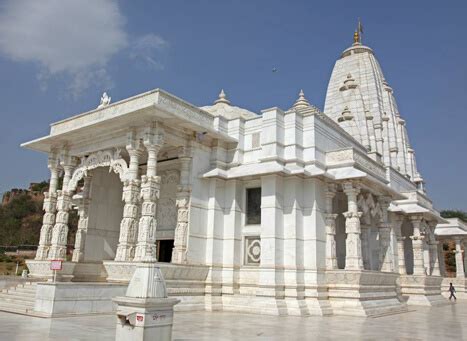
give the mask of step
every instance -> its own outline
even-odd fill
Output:
[[[32,291],[24,291],[12,289],[9,290],[4,292],[0,292],[0,295],[21,295],[25,297],[36,297],[36,290]]]
[[[19,304],[12,302],[7,302],[3,301],[1,302],[0,303],[0,311],[15,312],[20,312],[25,313],[29,311],[33,311],[33,309],[34,307],[22,305],[23,304]]]
[[[29,294],[35,294],[36,292],[36,288],[33,289],[29,288],[15,288],[11,290],[8,291],[11,292],[15,292]]]
[[[35,301],[26,301],[15,298],[9,297],[4,297],[0,299],[0,304],[4,303],[22,305],[26,307],[34,307],[35,303]]]
[[[36,299],[36,295],[20,293],[14,292],[4,293],[0,293],[0,300],[2,300],[4,298],[15,298],[19,300],[22,300],[30,302],[34,302]]]

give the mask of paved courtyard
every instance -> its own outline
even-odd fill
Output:
[[[376,318],[340,317],[277,317],[215,312],[206,312],[176,313],[173,336],[175,340],[240,340],[245,339],[280,340],[417,340],[467,340],[467,301],[458,302],[446,306],[433,308],[416,307],[407,313]],[[47,319],[37,318],[0,312],[0,340],[114,340],[115,322],[113,315]]]

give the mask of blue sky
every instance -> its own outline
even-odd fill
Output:
[[[401,114],[406,119],[410,138],[417,155],[418,167],[427,182],[427,188],[437,208],[455,208],[467,210],[466,104],[467,90],[467,6],[465,1],[263,1],[110,1],[13,0],[0,2],[0,72],[2,84],[0,95],[0,150],[2,157],[0,172],[0,192],[16,187],[25,187],[30,182],[49,178],[45,155],[20,148],[18,144],[48,134],[49,123],[96,107],[105,89],[115,101],[147,90],[160,87],[196,105],[209,105],[223,87],[233,104],[256,111],[273,106],[289,108],[301,87],[311,102],[322,108],[327,85],[333,65],[342,50],[350,45],[357,18],[361,17],[364,27],[364,43],[373,48],[389,83],[394,89]],[[273,66],[280,71],[271,73]]]

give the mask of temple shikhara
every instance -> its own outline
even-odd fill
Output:
[[[416,154],[410,142],[406,122],[417,113],[400,113],[392,89],[384,75],[373,50],[362,44],[358,30],[352,45],[343,51],[336,62],[330,77],[323,111],[310,103],[302,90],[286,110],[274,107],[256,113],[234,105],[223,90],[212,105],[198,107],[158,88],[114,103],[105,93],[98,108],[52,124],[49,135],[23,144],[27,148],[48,154],[51,186],[45,196],[43,224],[36,258],[27,262],[31,278],[51,279],[50,260],[63,260],[63,267],[56,275],[58,280],[34,283],[35,301],[29,312],[44,316],[111,312],[114,307],[111,298],[123,294],[138,263],[157,262],[166,280],[169,295],[181,300],[175,310],[217,310],[280,315],[327,315],[336,314],[370,316],[407,311],[409,305],[435,305],[445,303],[446,285],[454,280],[460,297],[465,293],[465,279],[462,255],[462,241],[467,239],[467,226],[459,221],[442,219],[426,193],[421,170],[417,168]],[[457,278],[445,279],[441,239],[457,240]],[[79,221],[72,255],[67,255],[68,221],[71,210],[78,210]],[[59,175],[63,175],[63,184],[58,186]]]

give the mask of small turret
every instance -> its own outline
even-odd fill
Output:
[[[222,89],[219,95],[217,100],[213,103],[215,104],[222,103],[229,105],[232,103],[228,100],[226,95],[223,89]]]
[[[304,91],[302,90],[300,90],[298,99],[297,99],[292,107],[293,108],[298,109],[302,108],[306,108],[310,106],[310,104],[306,98],[305,99]]]

